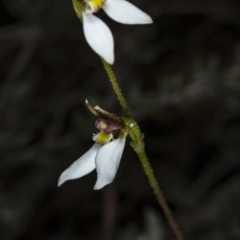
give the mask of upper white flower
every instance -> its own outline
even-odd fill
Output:
[[[106,185],[112,182],[116,175],[125,145],[126,135],[122,135],[118,138],[110,142],[112,136],[110,133],[107,143],[103,146],[98,143],[96,143],[83,155],[78,159],[69,167],[62,173],[58,181],[58,186],[62,185],[65,181],[73,179],[79,178],[91,172],[95,169],[97,170],[97,181],[94,187],[95,190],[101,189]],[[95,135],[93,139],[96,140],[98,135]]]
[[[87,41],[91,48],[107,62],[112,65],[114,61],[114,42],[112,34],[110,30],[106,24],[102,20],[92,14],[102,8],[110,18],[120,23],[127,24],[149,24],[153,22],[150,16],[136,7],[132,4],[127,1],[123,0],[84,0],[86,7],[82,13],[84,34]]]

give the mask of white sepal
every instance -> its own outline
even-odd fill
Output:
[[[82,17],[83,15],[83,28],[85,37],[87,41],[91,48],[107,62],[112,65],[114,61],[114,42],[112,34],[110,30],[106,24],[101,20],[97,17],[93,15],[86,12],[83,12]]]
[[[102,188],[106,185],[111,183],[115,177],[115,176],[117,172],[122,155],[125,144],[126,138],[126,136],[119,138],[105,145],[101,148],[97,154],[96,159],[97,180],[97,181],[94,187],[94,191]]]
[[[63,172],[59,178],[58,182],[58,186],[62,185],[65,181],[73,179],[79,178],[89,173],[95,169],[95,158],[97,154],[97,153],[102,146],[96,143],[85,153],[85,154],[78,159]]]
[[[103,7],[102,7],[106,14],[114,20],[120,23],[127,24],[149,24],[153,22],[150,16],[132,4],[127,1],[123,0],[107,0]]]

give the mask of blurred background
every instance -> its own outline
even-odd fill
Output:
[[[84,102],[86,98],[93,104],[120,115],[121,111],[98,57],[87,44],[83,36],[82,27],[73,10],[71,0],[0,0],[0,177],[0,240],[7,240],[146,240],[171,240],[175,239],[157,203],[138,160],[130,146],[126,145],[117,176],[112,184],[99,191],[92,190],[96,180],[96,171],[78,180],[67,182],[57,189],[57,181],[62,171],[92,146],[92,133],[96,133],[94,116],[86,109]],[[132,0],[134,4],[152,16],[154,25],[130,26],[118,24],[107,17],[103,11],[97,13],[110,27],[114,35],[116,60],[113,67],[135,118],[145,135],[146,150],[162,190],[187,240],[240,240],[240,52],[240,1],[222,0]]]

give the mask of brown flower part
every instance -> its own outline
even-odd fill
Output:
[[[106,133],[111,133],[114,131],[120,130],[121,129],[126,128],[126,126],[123,119],[118,117],[116,114],[110,113],[103,109],[102,109],[98,106],[96,106],[93,108],[88,101],[87,99],[85,102],[89,110],[96,116],[100,117],[100,118],[96,120],[95,126],[101,131],[105,132]]]
[[[96,128],[101,131],[106,133],[109,134],[122,128],[121,127],[121,126],[103,118],[98,118],[95,123]]]

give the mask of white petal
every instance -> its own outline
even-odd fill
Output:
[[[96,168],[98,176],[97,177],[97,181],[94,187],[95,190],[97,190],[112,182],[117,172],[122,155],[125,144],[125,142],[126,138],[124,136],[123,138],[119,138],[105,145],[101,148],[97,154],[96,159]]]
[[[150,16],[132,4],[127,1],[123,0],[106,0],[106,2],[103,6],[103,8],[107,15],[116,21],[125,24],[149,24],[153,22]]]
[[[102,146],[96,143],[85,153],[85,154],[78,159],[63,172],[60,177],[58,181],[58,186],[62,185],[65,181],[73,179],[79,178],[89,173],[95,169],[95,158],[97,153]]]
[[[95,16],[91,14],[85,12],[84,14],[83,12],[83,24],[84,34],[87,41],[91,48],[107,62],[112,65],[114,61],[114,42],[112,34],[110,30],[106,24],[101,20]]]

